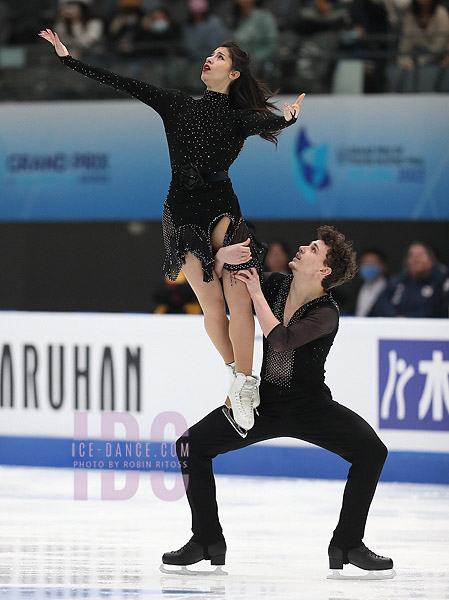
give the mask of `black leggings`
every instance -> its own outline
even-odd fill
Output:
[[[187,495],[192,514],[192,529],[195,541],[202,544],[209,544],[224,538],[219,520],[212,460],[217,455],[248,446],[257,442],[278,437],[290,437],[304,440],[333,452],[351,463],[345,488],[339,521],[333,535],[332,542],[343,550],[356,547],[362,540],[369,509],[388,450],[369,424],[354,412],[332,400],[328,399],[309,402],[288,402],[284,407],[281,400],[278,404],[261,401],[260,412],[246,438],[241,438],[228,421],[220,408],[213,411],[187,431],[177,442],[178,457],[182,466]]]

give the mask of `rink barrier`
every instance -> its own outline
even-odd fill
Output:
[[[346,480],[349,466],[347,462],[334,454],[319,448],[274,446],[255,445],[217,456],[214,460],[214,470],[215,474],[232,475],[330,479]],[[75,468],[72,448],[73,440],[62,438],[0,436],[0,451],[1,463],[5,465],[63,468]],[[449,484],[449,453],[406,451],[390,451],[381,476],[381,481],[438,484]],[[113,457],[120,464],[113,470],[126,470],[179,472],[177,461],[168,453],[157,453],[152,459],[154,468],[149,468],[144,465],[138,468],[136,454],[132,451],[130,460],[125,457],[125,445],[136,442],[91,440],[86,440],[86,444],[92,442],[98,450],[110,442],[121,447],[122,458]],[[95,470],[100,468],[97,462],[86,468]],[[152,446],[160,448],[163,443],[151,442]],[[123,463],[128,460],[127,466]]]
[[[40,313],[0,312],[0,464],[10,464],[73,468],[72,444],[76,441],[127,440],[173,440],[221,404],[229,385],[225,368],[204,332],[203,316],[71,313]],[[449,483],[449,319],[383,319],[341,318],[339,332],[326,365],[326,380],[335,401],[354,411],[369,423],[390,451],[383,477],[390,481]],[[347,463],[329,453],[296,440],[279,438],[219,457],[215,460],[217,472],[288,477],[346,477]],[[256,321],[254,368],[258,372],[262,359],[262,334]],[[194,385],[197,373],[201,373],[201,385]],[[90,457],[101,456],[97,450]]]

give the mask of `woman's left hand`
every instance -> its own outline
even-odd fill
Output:
[[[306,94],[304,93],[299,96],[294,104],[284,103],[283,109],[284,111],[284,117],[286,121],[290,121],[293,118],[297,118],[300,110],[300,104],[304,98]]]
[[[249,293],[251,297],[263,292],[261,290],[259,275],[255,268],[250,268],[250,269],[239,271],[234,275],[235,279],[239,280],[246,284]]]

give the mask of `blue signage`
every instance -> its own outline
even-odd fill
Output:
[[[449,431],[449,341],[379,340],[379,428],[418,430],[432,430]]]
[[[337,97],[307,97],[302,104],[298,122],[281,133],[278,148],[256,136],[248,139],[242,152],[229,172],[244,215],[250,219],[304,219],[449,220],[449,155],[446,148],[449,137],[448,101],[444,94],[427,96]],[[162,121],[152,109],[134,100],[103,102],[66,102],[0,105],[0,220],[105,220],[160,219],[171,176],[169,159]],[[279,107],[286,98],[279,98]]]

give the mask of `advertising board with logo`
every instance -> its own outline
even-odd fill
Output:
[[[58,467],[139,470],[176,470],[178,465],[173,443],[187,428],[223,403],[228,386],[227,376],[218,353],[214,351],[204,329],[202,316],[166,315],[127,315],[2,313],[0,320],[0,463]],[[372,426],[390,450],[383,477],[391,481],[449,483],[449,322],[442,319],[380,319],[342,318],[339,332],[326,364],[326,382],[332,391],[333,399],[358,413]],[[218,472],[258,475],[346,478],[349,465],[339,457],[295,439],[281,438],[255,445],[238,453],[229,453],[216,460]],[[257,328],[255,348],[255,370],[261,366],[262,332]]]
[[[449,219],[447,196],[449,173],[447,101],[443,95],[381,97],[305,97],[297,123],[281,133],[277,150],[273,144],[252,136],[229,172],[244,215],[251,219],[298,219],[302,218],[436,220]],[[161,119],[152,109],[134,100],[110,102],[71,102],[44,104],[1,105],[0,113],[0,220],[99,220],[160,219],[171,176],[168,151]],[[278,97],[278,106],[285,100],[291,101],[291,97]]]

